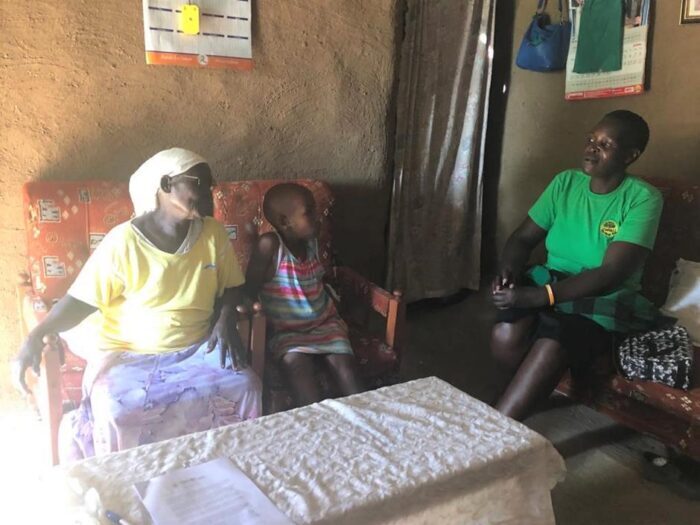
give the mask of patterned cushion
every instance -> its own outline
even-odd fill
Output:
[[[126,184],[100,181],[79,182],[35,182],[25,184],[23,197],[26,211],[27,255],[32,286],[35,292],[49,302],[58,299],[63,296],[91,252],[112,227],[128,219],[133,214]]]
[[[628,381],[619,376],[610,373],[604,376],[588,377],[582,382],[580,377],[574,380],[568,373],[557,386],[557,391],[595,408],[600,411],[607,414],[620,423],[643,433],[651,434],[662,442],[700,461],[700,421],[697,416],[700,412],[700,389],[694,389],[687,392],[670,388],[660,384],[637,381]]]
[[[394,349],[388,346],[382,338],[365,333],[357,329],[351,327],[349,336],[352,348],[358,361],[360,372],[364,378],[369,380],[395,372],[399,364],[398,356]]]
[[[672,388],[659,383],[643,381],[630,381],[616,374],[608,380],[606,387],[612,391],[648,404],[672,414],[681,419],[689,422],[700,423],[700,386],[686,391]]]
[[[657,408],[689,423],[700,423],[700,386],[686,391],[672,388],[662,384],[648,381],[628,380],[617,374],[610,360],[601,358],[595,362],[589,373],[575,378],[568,374],[564,377],[557,387],[559,392],[589,404],[594,404],[605,391],[611,392]],[[700,360],[700,348],[695,347],[695,361]]]

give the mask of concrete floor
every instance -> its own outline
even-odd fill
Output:
[[[700,524],[700,502],[688,500],[676,495],[666,487],[646,480],[642,475],[641,452],[664,450],[658,442],[617,425],[611,419],[588,408],[560,399],[552,402],[550,407],[525,421],[527,425],[551,440],[566,460],[568,477],[553,490],[552,498],[558,525],[685,525]],[[435,300],[411,306],[408,313],[409,343],[402,361],[402,378],[409,379],[435,375],[475,397],[487,401],[494,397],[496,386],[492,379],[493,367],[488,350],[488,338],[494,312],[483,292],[468,295],[450,304]]]

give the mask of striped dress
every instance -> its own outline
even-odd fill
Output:
[[[325,290],[322,281],[324,269],[318,257],[318,245],[315,239],[310,242],[307,249],[307,258],[303,261],[296,258],[278,235],[279,243],[276,272],[273,278],[263,285],[260,296],[266,315],[270,321],[273,332],[268,349],[276,360],[288,352],[298,352],[312,354],[352,354],[348,336],[347,326],[338,314],[334,303]]]

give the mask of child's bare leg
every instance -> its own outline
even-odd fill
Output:
[[[329,370],[342,396],[345,396],[361,392],[365,389],[364,388],[359,373],[356,360],[354,356],[349,354],[326,354],[325,359]]]
[[[296,352],[288,352],[282,358],[282,368],[292,391],[292,393],[296,406],[303,406],[317,402],[321,400],[321,395],[316,375],[316,370],[314,364],[314,356],[307,354]]]

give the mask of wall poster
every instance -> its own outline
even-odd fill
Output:
[[[147,64],[169,65],[208,68],[224,68],[240,70],[249,70],[253,69],[251,38],[251,0],[199,0],[195,2],[187,2],[183,0],[143,0],[143,11],[146,58]]]
[[[648,30],[649,24],[649,0],[624,0],[624,22],[622,56],[622,70],[596,73],[578,74],[573,72],[577,48],[581,15],[586,0],[569,0],[569,16],[572,23],[572,35],[569,49],[566,72],[565,100],[598,99],[641,94],[644,90]]]

